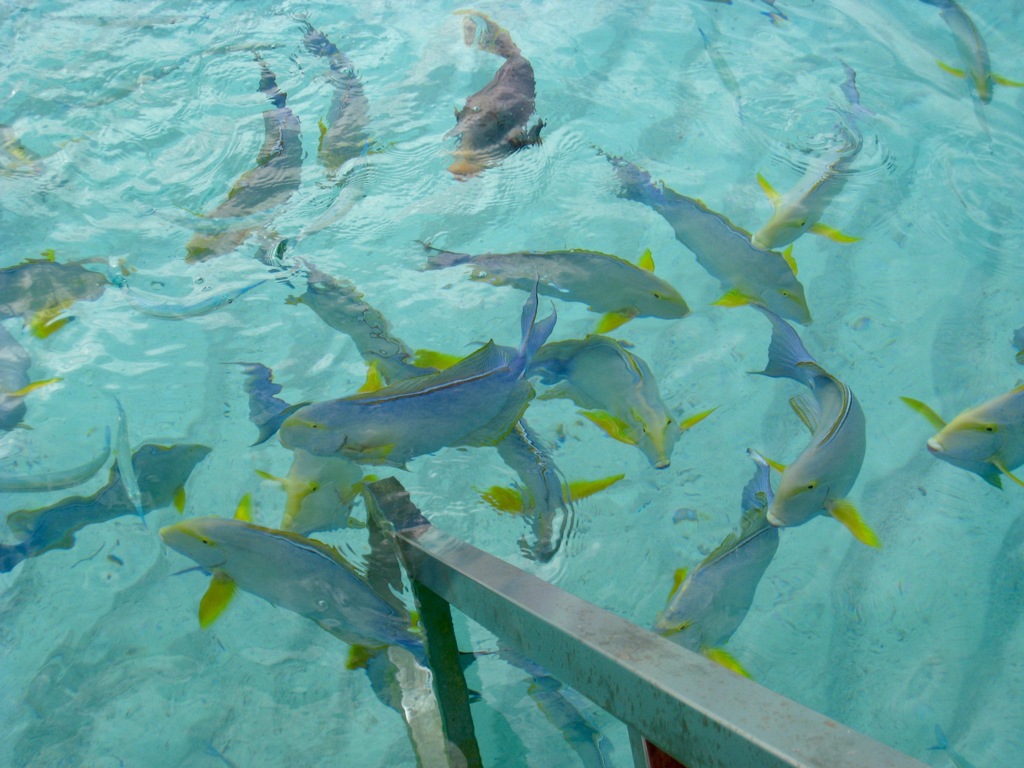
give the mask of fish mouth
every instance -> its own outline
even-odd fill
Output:
[[[930,453],[935,454],[942,452],[942,445],[934,438],[932,438],[927,441],[926,445],[927,449]]]

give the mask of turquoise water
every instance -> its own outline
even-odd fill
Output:
[[[605,437],[566,400],[535,400],[527,414],[569,480],[626,474],[613,488],[581,501],[560,552],[545,565],[521,556],[525,522],[481,503],[477,490],[516,479],[493,448],[449,449],[416,459],[396,475],[435,524],[638,624],[650,625],[670,591],[674,569],[694,566],[737,525],[751,446],[784,463],[802,451],[808,437],[786,402],[800,386],[746,374],[765,366],[770,330],[758,312],[710,305],[723,291],[653,210],[618,197],[614,173],[594,147],[623,156],[753,232],[772,213],[755,174],[785,192],[832,146],[846,63],[857,72],[864,145],[823,221],[863,239],[848,245],[805,234],[793,249],[815,322],[798,330],[811,353],[855,392],[867,416],[868,455],[851,496],[884,545],[871,551],[826,517],[781,532],[781,544],[729,649],[759,682],[935,766],[951,764],[933,745],[939,723],[954,749],[978,767],[1021,763],[1024,536],[1019,510],[1022,489],[1008,481],[1003,491],[926,454],[931,428],[898,400],[902,394],[926,401],[946,418],[1011,389],[1021,376],[1009,339],[1024,320],[1019,309],[1024,90],[997,85],[987,105],[934,61],[958,62],[952,34],[934,7],[922,3],[778,1],[776,24],[766,3],[571,3],[483,3],[533,63],[544,141],[465,182],[450,176],[452,109],[488,82],[501,60],[463,44],[456,3],[68,3],[0,4],[0,119],[38,159],[0,174],[0,266],[11,266],[51,250],[60,263],[95,258],[94,271],[128,265],[132,287],[171,297],[241,286],[268,275],[252,242],[209,262],[187,264],[185,246],[261,148],[265,102],[251,51],[259,50],[301,122],[305,154],[299,188],[267,223],[291,244],[286,254],[353,282],[408,346],[465,354],[487,339],[516,346],[524,293],[469,281],[461,270],[424,272],[420,240],[467,252],[588,248],[635,260],[646,248],[693,309],[684,320],[637,319],[612,332],[649,363],[666,403],[679,418],[718,408],[678,441],[670,468],[655,471],[639,451]],[[300,617],[243,593],[212,628],[201,632],[194,616],[207,580],[155,535],[179,514],[168,504],[140,519],[132,514],[81,529],[73,546],[31,557],[0,576],[3,765],[403,765],[414,761],[401,719],[377,700],[364,673],[344,670],[345,644]],[[253,470],[284,475],[291,459],[275,439],[256,447],[238,360],[270,366],[289,403],[348,395],[363,383],[367,369],[351,341],[287,298],[305,290],[299,276],[263,285],[214,313],[174,322],[137,312],[116,287],[67,310],[76,319],[42,340],[11,318],[3,323],[31,356],[30,380],[63,379],[27,395],[25,423],[0,439],[5,473],[45,473],[80,464],[103,450],[104,427],[116,428],[115,394],[126,408],[130,443],[198,443],[213,449],[188,478],[185,516],[231,515],[243,493],[253,494],[258,522],[277,526],[285,495]],[[574,764],[576,753],[527,694],[528,676],[486,656],[469,672],[485,757],[504,765]],[[342,185],[317,163],[317,125],[331,99],[323,61],[304,50],[301,18],[323,31],[357,67],[369,105],[370,151],[350,163]],[[1020,80],[1023,19],[1015,4],[965,3],[1000,75]],[[4,510],[33,509],[104,486],[107,469],[73,490],[3,495]],[[598,320],[580,304],[559,302],[554,339],[583,338]],[[595,708],[582,708],[613,744],[613,764],[631,764],[624,729]],[[366,549],[364,531],[350,528],[323,537],[356,559]],[[493,637],[462,620],[463,646],[491,650]],[[4,543],[20,539],[0,523]],[[700,29],[720,58],[709,58]]]

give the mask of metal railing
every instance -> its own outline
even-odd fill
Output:
[[[434,527],[412,503],[399,481],[390,478],[366,485],[369,518],[390,530],[416,599],[452,765],[483,766],[469,708],[468,690],[458,657],[450,609],[452,605],[514,649],[627,725],[636,766],[681,766],[695,768],[922,768],[924,764],[769,690],[616,615],[576,597]]]

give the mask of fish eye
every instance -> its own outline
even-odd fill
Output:
[[[782,289],[784,290],[780,290],[780,294],[784,297],[786,298],[790,298],[790,293],[788,290]]]
[[[201,543],[205,545],[209,545],[211,544],[210,540],[209,540],[205,538],[200,538]]]

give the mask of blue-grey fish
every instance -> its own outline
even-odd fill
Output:
[[[32,363],[28,351],[0,324],[0,431],[8,431],[22,424],[26,413],[25,396],[37,388],[61,381],[60,377],[31,382],[28,373]]]
[[[0,544],[0,572],[8,572],[23,560],[56,549],[70,549],[74,544],[76,532],[88,525],[100,523],[119,517],[137,513],[125,489],[116,464],[111,467],[108,481],[104,487],[87,497],[71,497],[44,508],[12,512],[7,519],[7,524],[14,533],[22,537],[17,544]],[[144,444],[138,448],[132,458],[133,468],[138,478],[143,510],[147,513],[173,503],[180,512],[185,504],[184,486],[195,467],[211,451],[207,446],[192,444],[167,446]]]
[[[1008,392],[963,412],[947,423],[925,404],[910,398],[901,398],[905,403],[924,416],[938,431],[926,444],[930,453],[948,463],[979,475],[993,486],[1001,487],[1000,478],[1003,474],[1022,486],[1024,482],[1011,472],[1024,463],[1024,383]]]
[[[191,295],[181,298],[170,298],[140,291],[131,287],[126,281],[121,288],[121,292],[126,300],[134,309],[151,316],[166,319],[182,319],[201,316],[210,313],[230,304],[245,294],[269,281],[269,278],[264,278],[218,292],[206,290],[195,291]]]
[[[951,747],[948,742],[946,735],[940,726],[937,723],[934,727],[936,740],[936,744],[928,749],[936,751],[944,751],[957,768],[974,768],[974,765]]]
[[[766,515],[773,498],[767,461],[754,451],[748,451],[757,465],[754,476],[744,488],[742,499],[743,514],[739,532],[733,532],[692,571],[681,570],[676,572],[675,581],[667,606],[655,619],[655,630],[693,651],[704,653],[721,661],[726,659],[721,649],[729,640],[747,615],[759,584],[777,550],[779,543],[779,530],[767,521]]]
[[[199,620],[202,627],[209,626],[227,606],[238,588],[312,620],[324,629],[352,646],[374,650],[390,645],[402,646],[423,663],[424,653],[421,640],[410,631],[410,615],[390,601],[384,600],[337,550],[322,543],[296,534],[255,525],[249,521],[249,501],[245,498],[234,518],[205,517],[188,519],[160,529],[160,537],[168,546],[196,562],[212,575],[210,587],[200,603]]]
[[[398,382],[373,392],[313,404],[297,410],[283,422],[278,434],[285,448],[299,448],[321,456],[340,455],[358,462],[403,467],[410,458],[435,452],[443,447],[494,445],[507,435],[522,415],[535,391],[523,375],[531,358],[550,333],[556,320],[555,311],[544,321],[536,322],[537,296],[533,291],[522,313],[522,342],[518,350],[495,345],[492,341],[445,371]]]
[[[84,264],[102,262],[102,260],[90,259],[65,263],[56,262],[53,250],[47,250],[41,259],[27,259],[21,264],[0,269],[0,319],[20,317],[37,337],[46,337],[63,326],[73,318],[62,314],[77,301],[90,301],[98,299],[110,283],[108,276],[100,272],[87,269]]]
[[[664,217],[673,228],[676,238],[694,253],[700,265],[719,281],[726,293],[717,303],[727,306],[750,304],[765,307],[782,316],[803,324],[810,324],[811,318],[803,288],[796,276],[795,264],[781,253],[763,249],[752,243],[750,234],[734,225],[722,215],[710,209],[699,200],[684,196],[660,183],[655,186],[649,173],[622,158],[608,156],[621,182],[620,196],[647,205]]]
[[[986,104],[992,100],[992,84],[1021,87],[1024,83],[1010,80],[992,72],[987,46],[973,22],[963,9],[953,0],[920,0],[925,3],[939,8],[940,14],[952,32],[962,68],[957,68],[940,61],[939,66],[946,71],[958,77],[966,77],[972,85],[981,103]]]
[[[761,309],[773,326],[768,365],[760,375],[789,378],[808,387],[811,393],[790,398],[793,409],[812,433],[810,443],[788,467],[777,465],[783,474],[767,514],[768,522],[776,526],[794,526],[803,524],[819,514],[829,514],[846,526],[857,539],[871,546],[881,546],[878,537],[864,522],[855,508],[846,498],[856,480],[862,465],[866,448],[866,427],[864,414],[858,401],[848,386],[821,367],[806,350],[795,330],[783,320],[769,311]]]
[[[653,273],[654,265],[649,250],[642,256],[639,265],[635,265],[616,256],[582,249],[546,252],[487,253],[474,255],[441,250],[422,242],[429,253],[426,269],[431,270],[463,265],[472,266],[471,279],[499,286],[506,285],[528,292],[536,286],[540,293],[564,300],[585,303],[590,311],[604,314],[597,332],[607,332],[635,317],[650,317],[673,319],[685,317],[690,310],[676,289]]]
[[[105,432],[105,441],[103,449],[93,458],[83,464],[49,472],[18,475],[0,474],[0,492],[40,492],[65,489],[81,484],[95,475],[107,461],[111,452],[111,432],[108,426]]]
[[[412,351],[399,339],[392,334],[390,325],[380,312],[365,301],[363,296],[350,281],[337,279],[305,261],[304,266],[307,273],[307,289],[302,295],[287,298],[288,303],[308,306],[329,326],[351,337],[361,355],[368,364],[373,365],[386,381],[392,382],[437,371],[414,365]]]
[[[543,346],[534,357],[527,376],[538,376],[548,388],[540,395],[540,399],[567,398],[585,410],[583,415],[615,439],[640,449],[656,469],[670,466],[672,452],[678,436],[711,413],[705,410],[679,425],[663,403],[655,378],[646,362],[613,339],[598,335],[589,335],[585,339],[554,342]]]
[[[535,79],[532,66],[512,40],[508,32],[479,11],[456,11],[465,15],[463,22],[464,39],[467,45],[477,44],[478,49],[504,57],[505,61],[488,84],[468,98],[463,109],[456,111],[456,125],[446,136],[459,138],[459,148],[455,153],[456,160],[447,168],[456,178],[465,179],[495,165],[504,157],[526,146],[541,143],[540,133],[545,123],[541,120],[528,129],[527,124],[535,108]]]
[[[260,227],[248,218],[285,203],[300,185],[301,177],[302,149],[299,119],[286,105],[287,94],[279,89],[275,75],[258,54],[254,55],[262,70],[260,89],[274,107],[263,113],[265,137],[256,159],[256,167],[243,174],[232,186],[225,201],[203,218],[214,220],[243,219],[241,223],[225,223],[210,232],[197,232],[186,246],[187,260],[191,262],[201,261],[230,252],[239,246]]]
[[[348,161],[365,154],[369,140],[366,132],[369,121],[369,105],[364,93],[362,83],[351,61],[322,33],[307,22],[303,22],[306,28],[304,44],[309,53],[328,59],[328,68],[323,75],[333,89],[332,99],[326,118],[319,123],[320,136],[318,148],[318,159],[327,171],[333,174]]]
[[[128,497],[140,518],[145,522],[144,512],[142,504],[141,490],[134,470],[128,426],[127,415],[119,399],[115,395],[114,399],[117,411],[117,434],[114,449],[117,467],[123,484]]]

